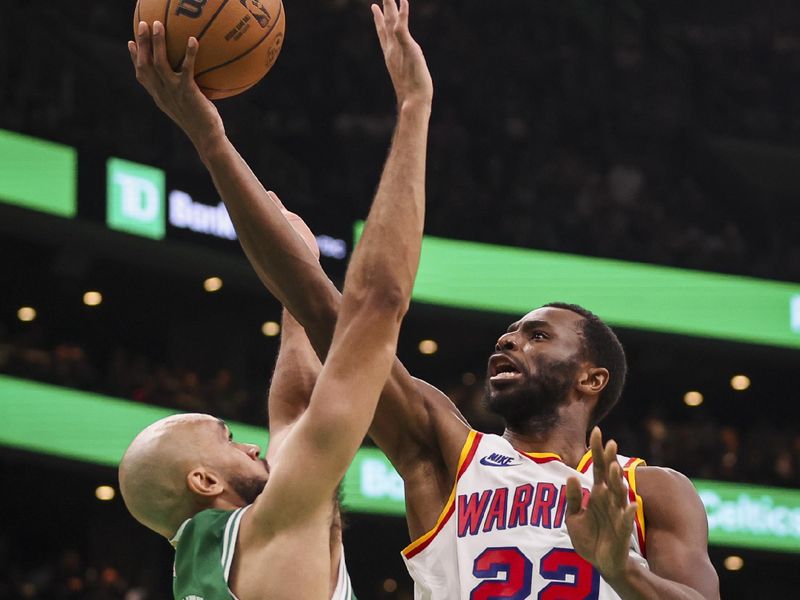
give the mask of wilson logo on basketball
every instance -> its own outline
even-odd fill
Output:
[[[203,8],[208,0],[179,0],[179,4],[176,10],[176,15],[189,17],[190,18],[197,18],[201,16]]]

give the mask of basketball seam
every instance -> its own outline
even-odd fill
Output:
[[[229,0],[223,0],[223,2],[198,35],[196,39],[199,41],[203,36],[215,20]]]
[[[272,32],[280,20],[283,9],[283,5],[281,1],[279,4],[279,12],[272,27],[263,35],[263,37],[247,50],[241,54],[225,62],[195,74],[195,78],[199,77],[212,71],[223,67],[234,62],[251,52],[261,44]]]
[[[217,92],[230,92],[234,91],[243,90],[253,86],[258,82],[253,82],[245,85],[233,88],[216,88],[208,86],[198,84],[201,90],[207,90]]]

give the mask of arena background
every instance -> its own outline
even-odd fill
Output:
[[[725,599],[794,598],[800,558],[800,413],[796,381],[800,368],[800,13],[792,0],[706,2],[501,0],[497,2],[414,0],[412,30],[426,51],[436,85],[428,174],[428,234],[442,238],[725,274],[717,277],[621,265],[634,276],[672,274],[647,293],[624,287],[597,311],[613,315],[629,357],[631,373],[623,401],[603,427],[625,453],[680,470],[705,487],[704,498],[728,498],[730,513],[713,513],[717,540],[710,550]],[[118,495],[107,501],[97,498],[116,490],[115,446],[102,441],[125,410],[154,406],[211,413],[264,429],[265,395],[278,343],[267,322],[279,320],[279,306],[257,283],[218,209],[219,200],[191,146],[136,84],[127,53],[133,3],[39,3],[5,0],[0,21],[0,470],[4,486],[0,535],[0,598],[149,599],[170,597],[172,549],[129,518]],[[353,224],[365,216],[385,155],[393,120],[392,94],[364,0],[287,1],[287,37],[282,54],[269,77],[244,95],[219,103],[229,135],[262,180],[322,236],[324,268],[340,283],[353,242]],[[445,389],[477,428],[495,432],[500,425],[480,408],[485,360],[497,336],[522,311],[508,307],[563,299],[553,272],[533,268],[552,254],[522,254],[522,269],[501,251],[498,281],[461,277],[458,309],[445,300],[414,303],[402,331],[399,355],[413,373]],[[348,562],[360,599],[413,597],[399,554],[408,537],[398,507],[396,479],[377,462],[368,480],[345,486],[352,507],[345,536]],[[155,227],[112,214],[126,175],[157,183],[164,212]],[[620,263],[586,263],[568,262],[576,277]],[[189,208],[168,223],[168,200]],[[644,307],[649,319],[626,318]]]

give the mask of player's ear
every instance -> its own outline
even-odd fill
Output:
[[[607,386],[609,379],[609,372],[606,368],[598,367],[589,367],[580,371],[577,386],[578,391],[584,395],[597,396]]]
[[[222,493],[224,489],[221,481],[216,474],[201,467],[190,470],[187,476],[187,484],[191,492],[201,496],[210,497],[216,496]]]

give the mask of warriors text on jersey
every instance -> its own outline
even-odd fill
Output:
[[[176,550],[173,586],[174,600],[236,600],[236,596],[229,590],[228,579],[233,559],[242,516],[249,506],[232,511],[210,509],[202,511],[183,523],[171,542]],[[356,600],[345,565],[344,553],[341,555],[337,584],[330,600]]]
[[[461,454],[456,485],[435,528],[403,550],[404,559],[415,584],[416,600],[487,599],[502,598],[556,600],[618,600],[618,596],[593,567],[574,551],[565,523],[567,478],[577,476],[586,495],[593,485],[590,451],[582,458],[576,470],[563,463],[557,455],[549,453],[520,453],[503,437],[471,431]],[[630,555],[646,567],[643,508],[641,499],[636,492],[635,468],[644,462],[640,459],[619,457],[631,501],[638,503],[635,527],[630,542]]]

